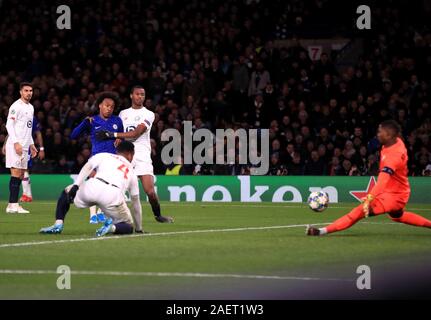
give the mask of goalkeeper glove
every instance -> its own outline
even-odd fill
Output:
[[[367,195],[367,196],[362,199],[363,201],[364,199],[363,206],[363,211],[365,215],[365,217],[369,217],[369,206],[372,201],[373,201],[374,197],[370,194]]]

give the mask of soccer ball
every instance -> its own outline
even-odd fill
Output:
[[[328,206],[329,202],[329,198],[328,194],[322,191],[318,191],[316,192],[312,192],[309,196],[307,202],[311,210],[315,211],[316,212],[323,212]]]

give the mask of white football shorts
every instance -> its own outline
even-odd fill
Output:
[[[28,167],[29,155],[29,150],[28,146],[27,148],[23,147],[22,155],[20,157],[16,152],[13,144],[6,143],[6,167],[7,168],[27,169]]]
[[[81,185],[74,199],[74,203],[77,208],[87,208],[96,205],[103,211],[106,216],[111,218],[114,224],[122,222],[133,224],[132,216],[130,210],[127,205],[124,197],[124,193],[118,188],[111,185],[108,185],[98,179],[90,178]]]

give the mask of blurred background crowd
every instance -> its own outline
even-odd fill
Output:
[[[144,85],[147,96],[145,106],[156,114],[151,134],[153,163],[156,174],[163,174],[173,166],[161,162],[161,133],[168,128],[176,128],[181,131],[183,120],[192,121],[194,130],[201,128],[245,128],[270,129],[270,175],[376,175],[378,171],[379,146],[375,136],[378,123],[386,119],[395,119],[401,124],[409,155],[409,174],[414,176],[431,175],[431,123],[430,119],[431,33],[429,21],[431,6],[426,0],[412,4],[407,1],[398,1],[391,7],[391,1],[378,1],[373,8],[372,30],[367,31],[360,56],[350,65],[339,65],[340,52],[323,52],[318,60],[312,62],[306,49],[301,44],[301,39],[343,37],[354,39],[360,35],[337,10],[335,1],[307,0],[242,1],[238,0],[178,1],[170,0],[136,1],[62,1],[72,8],[72,30],[58,30],[55,26],[57,15],[52,1],[39,1],[29,13],[29,1],[7,0],[0,3],[0,147],[7,134],[5,124],[9,106],[18,98],[19,81],[31,81],[34,86],[33,104],[44,140],[46,159],[34,162],[33,173],[77,173],[92,153],[88,136],[73,141],[69,133],[87,116],[99,113],[94,102],[101,91],[116,91],[122,100],[115,113],[130,106],[129,91],[134,84]],[[182,166],[180,174],[250,174],[250,165],[226,164],[224,165]],[[2,155],[0,171],[6,172]],[[415,21],[403,18],[414,13]],[[280,40],[289,40],[289,45],[280,45]]]

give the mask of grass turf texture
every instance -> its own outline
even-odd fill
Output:
[[[71,208],[66,220],[65,229],[61,235],[38,235],[39,228],[53,224],[55,203],[39,202],[23,205],[32,212],[27,215],[13,215],[4,213],[6,202],[0,204],[0,299],[17,298],[143,298],[147,299],[158,298],[284,298],[284,291],[301,288],[305,298],[308,290],[323,285],[356,289],[356,266],[366,264],[382,270],[388,267],[402,267],[407,263],[425,264],[431,252],[431,230],[392,223],[385,215],[364,220],[347,231],[323,237],[305,237],[305,227],[294,225],[328,223],[348,212],[355,204],[335,204],[322,213],[312,212],[305,204],[177,203],[162,203],[163,214],[175,216],[175,224],[159,224],[154,219],[148,204],[143,204],[144,218],[144,228],[150,235],[91,241],[84,240],[94,238],[95,229],[99,226],[89,224],[88,211]],[[89,271],[90,274],[72,274],[72,290],[57,290],[56,283],[58,276],[55,272],[59,265],[68,265],[73,272]],[[299,279],[260,279],[223,276],[227,274],[295,277]],[[11,247],[4,244],[53,241],[71,239],[85,239],[79,242],[48,243]],[[427,218],[431,218],[431,206],[414,204],[409,207]],[[196,272],[222,276],[218,277],[197,277]],[[30,274],[16,274],[17,270],[29,270]],[[34,274],[34,269],[52,273]],[[131,272],[127,274],[110,274],[105,272]],[[144,272],[158,272],[167,274],[153,275]],[[175,275],[171,273],[194,273],[191,275]],[[271,229],[257,229],[274,226],[278,227]],[[195,233],[181,233],[185,231],[199,231]],[[5,270],[13,270],[8,275]]]

